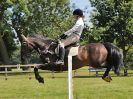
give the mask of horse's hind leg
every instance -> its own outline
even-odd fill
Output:
[[[38,69],[41,68],[42,65],[36,65],[38,66],[34,67],[35,78],[37,79],[39,83],[44,83],[44,79],[39,75]]]
[[[109,68],[108,66],[102,78],[104,80],[107,82],[110,82],[112,79],[110,75],[109,74],[110,71],[112,67],[110,66]]]

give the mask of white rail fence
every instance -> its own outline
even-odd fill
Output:
[[[15,73],[28,73],[29,75],[29,79],[31,79],[31,74],[33,71],[32,67],[33,68],[38,64],[31,64],[23,65],[19,64],[17,65],[0,65],[0,68],[5,68],[5,70],[4,71],[0,71],[0,74],[5,74],[5,80],[9,79],[8,78],[8,74]],[[25,67],[29,67],[27,68],[29,69],[25,70],[20,69]],[[12,68],[15,70],[8,71],[8,68]]]

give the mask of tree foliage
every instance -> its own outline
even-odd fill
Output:
[[[92,34],[94,33],[98,34],[98,41],[105,42],[110,42],[115,43],[121,48],[122,48],[124,54],[124,58],[126,61],[126,57],[127,53],[133,44],[133,39],[132,41],[133,35],[133,1],[131,0],[90,0],[93,7],[94,6],[96,8],[93,13],[92,16],[91,20],[94,26],[92,30]]]
[[[20,33],[29,34],[44,34],[42,35],[50,37],[54,38],[58,36],[57,35],[65,30],[69,25],[66,26],[67,20],[69,20],[70,12],[70,7],[69,9],[67,1],[61,0],[25,0],[17,0],[19,1],[15,2],[15,6],[13,8],[13,14],[12,18],[13,27],[19,35]],[[21,42],[21,38],[20,36],[20,40]]]
[[[14,50],[15,52],[16,48],[16,45],[14,41],[14,37],[15,37],[13,33],[12,34],[12,30],[9,24],[9,17],[10,15],[8,11],[8,8],[10,8],[10,4],[8,4],[5,0],[1,0],[0,3],[0,34],[1,38],[0,39],[1,43],[0,41],[1,45],[0,47],[1,55],[0,54],[1,58],[0,60],[4,61],[5,64],[8,64],[9,62],[9,57],[11,57]]]
[[[41,34],[48,37],[56,39],[59,35],[68,29],[73,25],[73,23],[71,15],[71,11],[69,5],[68,0],[1,0],[0,3],[0,33],[4,42],[9,56],[14,58],[13,53],[17,47],[15,42],[14,39],[18,38],[19,41],[22,42],[21,33],[25,35]],[[97,42],[111,42],[116,44],[121,48],[123,49],[124,54],[124,58],[127,59],[127,53],[130,51],[128,50],[133,51],[131,50],[133,43],[133,39],[132,41],[133,35],[133,1],[131,0],[90,0],[91,4],[95,9],[91,15],[91,21],[93,24],[93,28],[90,28],[87,24],[85,27],[82,37],[83,45],[84,43]]]
[[[17,37],[21,44],[22,42],[21,33],[23,33],[25,35],[41,34],[52,38],[57,38],[59,34],[63,33],[65,31],[72,25],[71,17],[70,18],[71,12],[69,6],[68,0],[2,0],[0,6],[1,10],[0,16],[2,20],[0,21],[1,27],[0,27],[3,34],[2,35],[4,34],[3,39],[5,40],[4,42],[6,43],[8,51],[8,52],[11,56],[16,47],[14,40],[15,36],[16,33],[17,35]]]

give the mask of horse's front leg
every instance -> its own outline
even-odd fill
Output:
[[[102,78],[104,80],[107,82],[110,82],[112,79],[110,75],[109,74],[109,73],[111,69],[111,67],[107,67],[107,68]]]
[[[40,76],[38,70],[39,69],[43,66],[41,65],[36,65],[38,66],[34,67],[35,78],[37,79],[39,83],[44,83],[44,81],[43,77]]]

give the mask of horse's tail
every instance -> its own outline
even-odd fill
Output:
[[[119,75],[120,71],[120,67],[124,66],[123,61],[123,52],[116,46],[112,44],[107,42],[108,43],[104,43],[104,45],[106,48],[108,52],[107,63],[107,65],[114,67],[114,70],[115,74]]]

